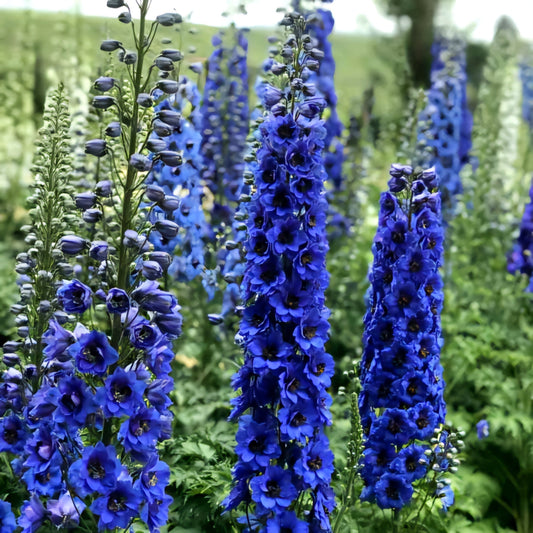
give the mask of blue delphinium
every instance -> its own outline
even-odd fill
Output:
[[[444,383],[439,359],[442,342],[440,316],[443,301],[442,282],[439,272],[443,251],[443,230],[440,218],[440,194],[434,191],[437,184],[434,168],[415,174],[410,166],[392,165],[390,172],[389,191],[381,195],[378,227],[373,246],[374,261],[370,273],[371,286],[368,301],[368,310],[364,319],[364,350],[361,365],[361,391],[359,405],[365,437],[361,473],[365,486],[361,499],[376,502],[382,508],[400,509],[411,501],[414,481],[425,477],[432,463],[425,455],[430,440],[444,422],[446,407],[443,397]]]
[[[533,180],[529,193],[530,201],[525,206],[523,215],[520,226],[519,235],[511,251],[508,256],[507,269],[512,274],[520,273],[525,275],[530,281],[526,291],[533,292],[533,280],[532,276],[533,272]]]
[[[248,191],[243,182],[244,165],[244,155],[249,126],[248,83],[248,69],[247,65],[248,43],[245,30],[236,28],[232,25],[228,30],[221,31],[212,38],[214,49],[207,62],[206,78],[201,109],[201,149],[203,160],[202,180],[209,191],[208,196],[210,206],[208,217],[210,227],[210,240],[212,244],[215,262],[227,283],[221,315],[232,315],[238,301],[238,287],[236,283],[242,275],[243,267],[238,243],[241,243],[245,236],[242,222],[234,218],[234,213],[239,212],[242,220],[244,211],[237,209],[241,193]],[[219,280],[213,278],[213,286],[217,285]]]
[[[443,214],[446,221],[452,216],[457,195],[463,191],[459,173],[464,164],[468,162],[471,144],[472,117],[467,105],[466,84],[467,84],[464,42],[458,39],[448,39],[440,38],[434,42],[432,49],[433,60],[431,72],[431,86],[427,94],[429,103],[419,118],[419,141],[429,147],[429,152],[419,163],[426,168],[434,165],[439,177]]]
[[[172,262],[167,271],[180,281],[189,281],[199,275],[204,275],[205,220],[202,205],[203,189],[200,181],[203,162],[200,150],[201,136],[199,132],[200,115],[198,114],[199,108],[200,94],[196,85],[186,77],[180,77],[177,92],[165,98],[154,108],[157,119],[163,122],[168,128],[154,133],[149,146],[154,152],[154,163],[146,181],[147,185],[146,195],[151,222],[170,221],[180,227],[176,233],[153,232],[149,238],[157,250],[166,252],[172,255]],[[179,160],[165,162],[161,154],[167,151],[180,153]],[[159,91],[154,94],[162,98],[163,94]]]
[[[19,511],[18,524],[25,533],[49,526],[86,530],[126,528],[139,518],[148,524],[149,531],[156,532],[168,519],[169,498],[163,493],[170,477],[159,459],[158,443],[170,437],[172,415],[169,408],[173,382],[169,375],[174,354],[172,343],[181,333],[181,317],[177,297],[161,289],[158,282],[170,265],[170,255],[152,248],[148,235],[157,234],[162,241],[175,238],[178,224],[164,217],[153,219],[138,210],[148,173],[156,160],[163,174],[165,167],[175,172],[182,162],[182,155],[172,146],[152,146],[155,157],[148,157],[151,130],[170,131],[182,120],[172,109],[160,109],[153,123],[148,120],[143,109],[153,107],[153,97],[141,91],[155,83],[151,91],[178,92],[179,83],[169,79],[151,80],[151,74],[168,72],[181,57],[175,50],[164,50],[145,73],[143,69],[149,46],[133,29],[137,52],[126,52],[119,41],[107,40],[100,45],[104,52],[118,51],[125,70],[121,80],[104,76],[95,81],[95,90],[110,94],[96,96],[92,103],[102,119],[111,121],[106,130],[107,139],[93,139],[86,144],[87,166],[93,156],[99,159],[95,171],[98,180],[91,189],[70,197],[71,190],[58,177],[68,173],[68,159],[64,157],[64,143],[42,157],[53,172],[43,172],[38,180],[31,236],[27,241],[39,245],[20,256],[21,302],[15,307],[26,311],[19,330],[22,341],[5,344],[1,401],[0,450],[11,454],[13,472],[24,481],[30,496]],[[66,120],[62,101],[59,116],[52,117],[48,136],[62,140]],[[162,198],[152,206],[171,212],[181,205],[180,199],[164,192]],[[160,25],[174,25],[180,16],[168,13],[152,25],[153,36]],[[138,2],[140,11],[139,32],[143,34],[150,0]],[[66,228],[77,228],[74,236]]]
[[[326,176],[322,154],[326,132],[320,114],[326,103],[315,96],[308,97],[303,89],[315,60],[305,51],[299,55],[304,37],[305,20],[301,15],[286,15],[282,23],[291,32],[288,40],[282,44],[280,61],[272,62],[272,78],[282,89],[276,92],[273,84],[262,88],[273,95],[259,129],[256,162],[249,167],[253,169],[254,185],[248,212],[248,237],[245,242],[246,264],[243,287],[245,305],[238,338],[244,348],[245,358],[243,366],[233,379],[233,387],[241,393],[233,401],[231,419],[239,421],[236,450],[238,461],[234,469],[235,487],[224,503],[227,510],[244,504],[247,515],[241,519],[249,529],[275,531],[288,526],[297,531],[330,531],[329,512],[334,508],[334,497],[330,485],[334,461],[323,426],[331,424],[329,409],[331,399],[327,391],[333,372],[333,358],[324,350],[329,328],[329,312],[324,304],[324,292],[329,282],[324,260],[327,251],[326,224],[327,205],[323,183]]]

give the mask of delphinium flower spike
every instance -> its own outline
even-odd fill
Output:
[[[242,275],[243,268],[239,246],[245,236],[242,220],[234,220],[234,215],[238,208],[241,194],[246,192],[247,188],[243,183],[244,155],[249,126],[248,83],[248,69],[247,65],[248,45],[246,30],[237,28],[232,24],[228,29],[221,31],[212,38],[214,49],[207,62],[206,71],[206,80],[201,110],[201,122],[203,166],[202,177],[209,192],[211,207],[208,214],[210,239],[213,248],[214,260],[227,283],[221,315],[232,314],[235,306],[225,304],[231,303],[239,292],[237,282]]]
[[[431,86],[428,92],[428,103],[419,120],[419,141],[430,148],[429,156],[417,162],[425,167],[434,166],[439,177],[443,214],[446,221],[452,217],[457,195],[463,191],[459,173],[464,164],[468,162],[468,155],[471,145],[472,116],[467,106],[466,95],[466,61],[463,40],[441,37],[434,42],[432,49],[433,60],[431,72]]]
[[[239,421],[236,450],[238,461],[234,469],[235,487],[224,503],[227,510],[241,506],[245,514],[241,518],[248,531],[291,529],[301,531],[330,531],[329,514],[335,504],[330,482],[334,459],[323,428],[330,423],[329,405],[332,401],[327,391],[333,372],[333,359],[324,349],[329,330],[328,311],[324,304],[324,291],[329,281],[324,261],[328,245],[325,230],[327,204],[322,183],[326,177],[322,155],[325,131],[320,114],[326,104],[322,98],[311,96],[303,89],[312,70],[319,66],[310,51],[314,49],[312,38],[305,33],[305,18],[298,14],[287,14],[281,24],[287,28],[288,37],[282,44],[278,58],[270,61],[270,81],[262,86],[267,111],[260,126],[251,199],[248,209],[248,236],[245,245],[247,263],[244,278],[244,309],[238,339],[244,348],[245,360],[232,385],[241,393],[232,402],[234,407],[230,419]]]
[[[158,281],[171,262],[167,253],[153,252],[148,237],[153,231],[168,239],[174,236],[178,226],[171,220],[152,221],[139,209],[148,172],[153,164],[146,149],[153,129],[159,126],[153,112],[156,87],[171,91],[178,86],[166,77],[179,56],[164,49],[148,68],[144,67],[159,25],[169,26],[180,21],[179,14],[162,14],[149,26],[146,18],[150,0],[141,1],[138,26],[132,27],[136,51],[127,51],[121,42],[109,38],[100,45],[104,53],[117,51],[122,67],[96,80],[93,106],[105,123],[106,139],[94,138],[86,142],[86,154],[99,160],[94,171],[98,180],[90,190],[76,193],[73,204],[81,213],[74,235],[64,233],[50,252],[51,258],[73,257],[58,264],[63,281],[47,303],[56,311],[38,341],[43,358],[36,367],[26,364],[23,374],[39,377],[37,389],[20,395],[25,419],[11,417],[4,422],[3,435],[16,435],[10,450],[21,457],[12,463],[32,494],[20,511],[19,524],[25,531],[35,531],[43,524],[64,525],[89,531],[125,529],[140,518],[153,533],[166,523],[171,499],[164,491],[169,479],[169,467],[159,459],[157,444],[171,434],[170,392],[174,384],[169,376],[173,341],[181,334],[181,317],[176,297],[160,288]],[[176,167],[182,155],[160,146],[156,157],[168,166]],[[108,1],[110,7],[124,6],[129,11],[128,4]],[[161,122],[166,125],[174,117],[167,114]],[[42,245],[32,238],[38,251]],[[160,81],[152,79],[159,70]],[[42,301],[43,313],[50,312]],[[25,290],[32,295],[31,284]]]
[[[395,164],[390,169],[389,191],[381,195],[378,227],[373,246],[374,259],[370,274],[371,285],[365,319],[364,346],[360,377],[362,388],[359,405],[365,437],[361,472],[365,485],[361,499],[377,502],[380,508],[400,509],[409,503],[413,494],[413,483],[423,479],[433,481],[437,471],[440,477],[448,465],[439,459],[440,443],[436,452],[431,444],[437,430],[441,435],[435,442],[442,438],[442,449],[448,446],[447,433],[440,431],[445,420],[444,383],[439,359],[442,342],[440,316],[443,301],[442,282],[439,272],[443,251],[443,232],[440,216],[440,194],[435,192],[437,181],[434,168],[415,173],[411,167]]]

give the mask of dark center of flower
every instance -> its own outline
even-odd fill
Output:
[[[128,399],[132,395],[132,391],[130,386],[126,384],[115,384],[112,388],[112,395],[114,400],[118,403],[123,402]]]
[[[308,225],[311,227],[315,227],[316,225],[316,217],[315,215],[311,215],[308,220]]]
[[[262,179],[264,183],[270,184],[274,182],[274,179],[275,175],[273,170],[264,170],[262,174]]]
[[[108,509],[113,512],[117,512],[126,510],[127,506],[126,505],[126,499],[121,495],[111,495],[108,501]]]
[[[266,283],[270,283],[274,282],[277,278],[277,272],[274,270],[268,269],[270,270],[265,270],[261,272],[260,276],[260,279]]]
[[[429,350],[425,347],[422,346],[419,351],[419,356],[423,358],[427,357],[429,354]]]
[[[16,430],[14,429],[5,429],[3,433],[3,438],[7,444],[14,444],[17,440],[18,434]]]
[[[387,427],[390,432],[391,433],[395,435],[396,434],[400,432],[402,428],[402,426],[399,420],[392,418],[392,420],[391,418]]]
[[[315,372],[314,370],[314,375],[318,376],[321,375],[324,371],[326,367],[325,363],[319,363],[316,367]]]
[[[414,318],[412,318],[408,323],[408,330],[415,333],[419,331],[420,329],[420,325],[416,319]]]
[[[267,493],[268,497],[272,498],[276,498],[280,496],[281,492],[281,488],[277,482],[273,480],[269,480],[266,484]]]
[[[299,380],[295,378],[290,383],[288,387],[289,392],[293,393],[297,391],[298,390],[300,386],[300,382]]]
[[[428,247],[429,249],[433,249],[436,245],[437,244],[435,239],[430,239],[428,242]]]
[[[406,470],[409,472],[413,472],[416,470],[417,464],[415,457],[411,456],[407,458],[405,463],[406,467]]]
[[[268,245],[266,241],[264,240],[257,240],[254,247],[254,252],[258,255],[262,255],[267,251]]]
[[[134,431],[135,436],[140,436],[144,434],[145,433],[150,431],[150,426],[149,421],[145,420],[144,420],[139,423],[139,424],[138,428]]]
[[[259,215],[257,216],[256,216],[254,220],[254,224],[256,228],[260,228],[263,226],[264,222],[264,217]]]
[[[389,284],[391,283],[393,278],[392,271],[387,271],[389,272],[386,272],[383,278],[385,283]]]
[[[404,241],[404,233],[397,231],[393,231],[391,235],[392,241],[395,243],[400,243]]]
[[[431,284],[427,284],[424,289],[426,294],[429,296],[434,292],[434,289],[432,285]]]
[[[263,439],[257,438],[253,438],[255,439],[251,440],[248,446],[249,449],[252,453],[257,454],[263,451],[265,446],[264,441]]]
[[[377,454],[376,459],[376,465],[381,466],[389,465],[388,464],[388,458],[386,453],[384,452],[386,451],[381,451]]]
[[[149,339],[152,334],[152,328],[149,326],[145,324],[140,329],[138,334],[138,338],[142,341]]]
[[[307,326],[306,325],[303,329],[303,336],[307,339],[309,340],[315,337],[316,335],[317,327]]]
[[[158,480],[157,475],[155,472],[152,472],[150,477],[148,481],[148,485],[150,486],[154,486],[156,485]]]
[[[75,305],[80,305],[84,303],[84,291],[80,289],[72,291],[72,299]]]
[[[102,479],[105,475],[105,470],[102,464],[98,462],[94,461],[89,463],[87,469],[89,476],[93,479]]]
[[[381,340],[386,341],[390,340],[391,339],[393,335],[393,331],[392,324],[388,324],[381,330],[380,335]]]
[[[304,252],[301,256],[301,263],[304,265],[306,265],[312,262],[312,254],[308,251],[306,252]]]
[[[81,402],[79,396],[71,393],[72,394],[64,394],[61,398],[61,404],[69,411],[73,411],[77,408],[78,408]]]
[[[289,196],[284,189],[279,189],[274,195],[272,202],[273,207],[277,207],[286,208],[290,206],[290,198]]]
[[[315,471],[319,470],[322,466],[322,459],[318,456],[313,459],[307,460],[307,464],[310,470]]]
[[[290,158],[290,162],[292,166],[299,166],[304,164],[305,162],[305,157],[301,154],[297,152],[296,152],[292,154]]]
[[[415,382],[411,381],[408,387],[407,388],[407,393],[412,396],[414,396],[417,392],[417,387]]]
[[[293,129],[289,124],[283,124],[278,127],[277,132],[280,138],[285,139],[292,137]]]
[[[399,296],[398,301],[398,305],[401,307],[405,307],[410,303],[410,299],[409,295],[405,294],[403,294]]]
[[[399,498],[399,493],[397,488],[393,486],[389,485],[385,490],[387,496],[393,500],[398,500]]]
[[[83,352],[83,356],[89,363],[93,363],[101,359],[101,354],[99,349],[98,346],[94,345],[88,345],[84,348]]]
[[[297,296],[289,294],[285,302],[285,306],[290,309],[298,309],[299,303],[299,299]]]
[[[292,419],[290,424],[294,427],[299,427],[305,424],[305,423],[307,419],[303,414],[299,413],[297,413]]]
[[[126,295],[122,294],[120,294],[113,296],[110,300],[110,305],[113,309],[127,307],[128,303],[128,299]]]
[[[268,345],[263,348],[262,352],[262,356],[264,359],[272,361],[276,359],[278,355],[278,350],[276,346]]]
[[[423,429],[427,427],[429,424],[429,420],[422,415],[421,415],[415,422],[417,426],[419,429]]]

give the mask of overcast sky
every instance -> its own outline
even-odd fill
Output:
[[[491,40],[495,24],[500,15],[506,14],[514,20],[522,37],[533,41],[533,0],[457,0],[451,11],[443,16],[441,23],[453,21],[456,26],[469,32],[470,37],[477,40]],[[373,29],[380,32],[391,33],[394,29],[394,22],[384,16],[375,5],[373,0],[335,0],[330,6],[336,21],[336,30],[349,32]],[[218,26],[225,23],[220,15],[234,0],[152,0],[152,15],[175,10],[184,16],[190,14],[192,23]],[[100,16],[116,16],[120,10],[113,10],[106,7],[106,0],[0,0],[0,7],[17,8],[27,8],[54,11],[74,11],[78,5],[84,14]],[[248,0],[248,16],[236,19],[237,23],[244,26],[266,26],[275,25],[281,17],[274,9],[284,0]],[[135,5],[134,0],[129,3]]]

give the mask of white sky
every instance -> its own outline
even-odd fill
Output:
[[[522,37],[533,41],[533,1],[527,0],[456,0],[452,9],[441,17],[442,24],[452,22],[459,28],[467,31],[470,38],[477,40],[491,40],[497,19],[505,13],[514,20]],[[332,10],[336,23],[336,30],[346,32],[374,30],[387,33],[394,31],[394,21],[383,16],[372,0],[334,0],[333,4],[326,4]],[[152,12],[154,16],[160,13],[175,10],[183,16],[191,15],[190,20],[194,23],[218,26],[226,24],[220,15],[231,3],[235,4],[238,0],[152,0]],[[0,8],[26,8],[51,11],[74,11],[78,5],[84,14],[100,16],[116,16],[121,10],[107,9],[105,0],[0,0]],[[244,26],[274,26],[280,19],[280,15],[274,10],[283,0],[248,0],[248,16],[236,19],[237,23]],[[130,5],[134,6],[136,1],[130,0]]]

